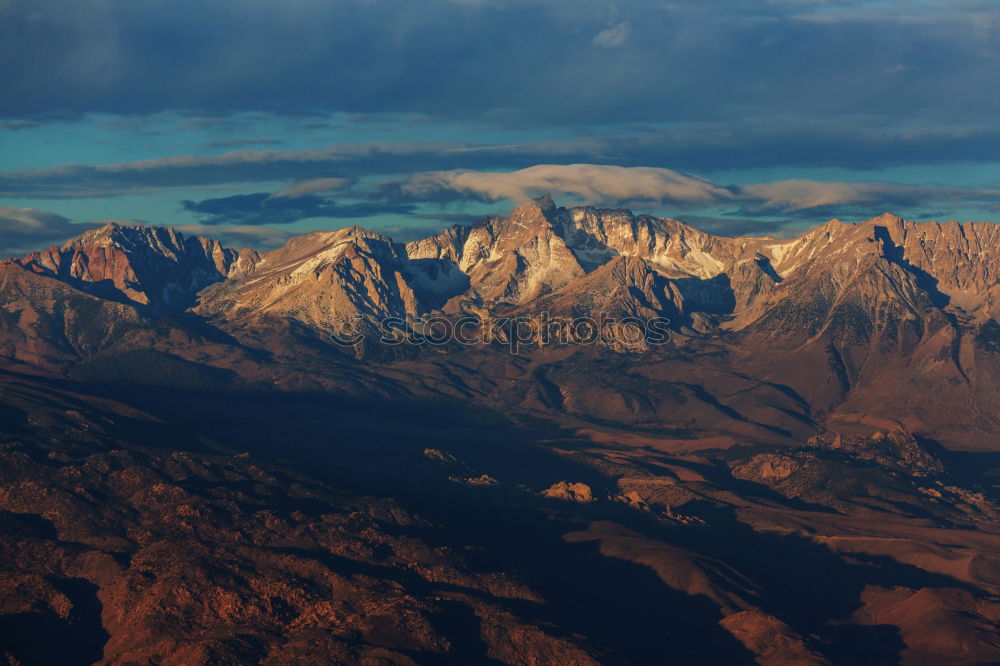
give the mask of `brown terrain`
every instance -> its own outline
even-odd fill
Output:
[[[0,664],[356,663],[361,664],[1000,664],[1000,224],[915,223],[887,214],[854,225],[833,220],[791,240],[716,237],[684,224],[618,210],[559,208],[547,197],[497,217],[405,245],[358,227],[297,237],[274,252],[237,251],[166,229],[109,224],[65,244],[0,264]],[[534,334],[512,355],[503,332],[492,344],[420,343],[427,317],[479,319],[601,316],[669,319],[668,344],[637,343],[616,327],[602,344],[569,344]],[[387,316],[408,324],[401,345],[379,342]],[[329,335],[363,334],[354,346],[335,345]]]

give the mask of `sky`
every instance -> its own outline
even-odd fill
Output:
[[[266,251],[305,231],[359,224],[404,241],[510,209],[524,199],[550,193],[559,204],[617,207],[680,219],[717,234],[786,237],[834,217],[855,222],[889,211],[914,220],[1000,220],[1000,4],[993,0],[913,1],[791,0],[615,0],[8,0],[0,0],[0,255],[18,254],[63,242],[88,226],[110,219],[171,226]]]

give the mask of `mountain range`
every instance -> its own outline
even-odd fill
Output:
[[[708,348],[718,369],[787,387],[819,423],[891,423],[959,449],[992,448],[1000,423],[996,409],[1000,379],[1000,226],[989,223],[914,223],[886,214],[855,225],[831,221],[789,240],[716,237],[677,221],[595,208],[557,208],[548,197],[521,205],[508,218],[487,218],[470,227],[455,226],[424,240],[401,243],[357,227],[298,236],[273,252],[235,251],[203,237],[186,238],[169,229],[108,224],[57,247],[3,263],[3,353],[9,359],[65,369],[141,345],[209,365],[232,363],[236,355],[253,366],[254,350],[295,356],[303,343],[335,363],[344,360],[328,339],[349,324],[367,331],[364,345],[377,348],[381,321],[474,315],[480,319],[525,316],[664,318],[670,322],[672,345],[655,357]],[[468,397],[463,382],[437,377],[431,390]],[[654,417],[641,405],[634,405],[621,419]],[[157,333],[151,321],[172,320],[170,334]],[[366,367],[380,377],[392,364]],[[639,365],[649,364],[649,355],[633,359]],[[541,356],[568,352],[542,349]]]
[[[511,212],[404,244],[359,227],[307,233],[266,254],[163,228],[109,222],[64,244],[0,263],[0,369],[3,393],[0,510],[6,599],[0,617],[0,653],[7,663],[301,663],[312,660],[365,663],[659,663],[816,663],[986,664],[1000,662],[1000,513],[996,505],[1000,443],[1000,224],[908,221],[887,213],[856,224],[832,220],[790,239],[712,236],[682,222],[615,209],[563,208],[544,196]],[[420,343],[431,322],[551,319],[662,321],[670,339],[659,345],[628,339],[622,326],[594,345],[533,336],[512,355],[510,341]],[[28,639],[48,632],[82,648],[69,652]],[[410,331],[393,345],[383,339],[388,319]],[[336,344],[346,331],[360,334],[353,345]]]

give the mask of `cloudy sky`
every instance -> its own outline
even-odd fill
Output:
[[[550,192],[560,204],[592,203],[675,217],[722,234],[786,235],[833,217],[854,221],[888,210],[915,219],[1000,219],[1000,3],[989,0],[863,2],[848,0],[675,0],[169,0],[0,0],[0,254],[48,246],[101,219],[137,220],[207,233],[234,244],[269,248],[304,230],[359,224],[406,239],[507,209],[523,198]]]

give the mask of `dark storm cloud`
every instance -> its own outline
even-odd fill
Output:
[[[893,166],[995,162],[1000,154],[999,15],[994,2],[971,0],[950,3],[831,0],[742,0],[653,2],[646,0],[192,0],[0,0],[0,138],[45,137],[47,121],[110,113],[102,131],[139,145],[138,138],[193,134],[217,155],[170,155],[114,164],[73,164],[0,172],[0,197],[33,204],[35,200],[134,195],[223,184],[250,194],[186,202],[186,210],[202,219],[202,226],[234,223],[246,230],[313,217],[352,217],[442,209],[464,216],[463,201],[498,202],[542,191],[609,204],[658,202],[723,226],[751,222],[762,230],[824,216],[868,216],[872,208],[935,212],[966,206],[989,212],[1000,205],[994,192],[973,189],[785,180],[754,185],[701,181],[689,175],[779,166],[790,176],[798,166],[881,170],[879,180],[892,180]],[[600,183],[565,177],[533,181],[520,172],[541,165],[593,165],[670,170],[662,184],[690,187],[701,199],[676,191],[660,198],[622,190],[612,172],[590,170]],[[313,139],[305,130],[334,131],[340,137],[359,127],[361,137],[388,137],[392,141],[333,145],[309,150],[249,150]],[[183,121],[170,131],[148,120],[158,114]],[[20,154],[11,164],[54,163]],[[519,182],[490,173],[519,172]],[[163,139],[156,150],[181,152]],[[324,196],[337,188],[336,203]]]
[[[940,164],[959,161],[993,161],[1000,152],[1000,128],[941,127],[925,131],[858,130],[788,125],[782,130],[746,131],[715,125],[698,125],[626,135],[494,145],[465,142],[377,143],[345,144],[310,150],[242,150],[213,155],[179,155],[113,164],[70,164],[38,169],[19,169],[0,172],[0,197],[37,198],[70,198],[99,197],[146,192],[154,189],[254,182],[265,183],[335,177],[353,179],[366,176],[460,169],[484,170],[519,169],[542,163],[599,163],[623,166],[646,166],[694,171],[780,166],[789,167],[842,166],[864,169],[911,164]]]
[[[198,202],[187,200],[180,202],[185,210],[198,216],[201,224],[210,226],[228,224],[248,226],[259,225],[289,224],[303,219],[316,218],[359,218],[387,214],[409,214],[415,206],[408,204],[369,202],[341,204],[316,195],[305,195],[294,197],[276,196],[265,192],[206,199]]]
[[[335,110],[359,113],[415,112],[437,117],[485,118],[509,124],[738,121],[752,119],[767,128],[781,127],[788,119],[815,119],[870,130],[887,120],[916,129],[945,121],[956,124],[991,123],[1000,109],[1000,93],[995,83],[1000,45],[995,38],[1000,19],[988,3],[747,1],[653,3],[646,0],[532,0],[302,0],[294,3],[257,0],[178,0],[168,4],[146,0],[97,0],[80,4],[51,0],[8,0],[0,5],[0,116],[25,119],[86,112],[138,114],[174,109],[222,113],[259,110],[292,115]]]
[[[432,168],[450,168],[467,163],[479,166],[512,162],[511,149],[504,147],[471,150],[469,144],[455,143],[376,143],[332,146],[324,149],[292,151],[254,150],[235,151],[213,156],[181,155],[105,165],[69,164],[39,169],[22,169],[0,172],[0,196],[67,198],[116,195],[157,188],[165,188],[241,182],[269,182],[334,176],[339,177],[383,173],[403,173]],[[537,156],[537,150],[514,151],[519,162],[526,156]]]

